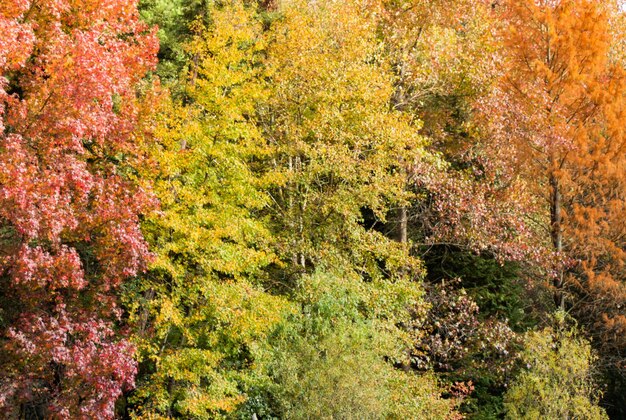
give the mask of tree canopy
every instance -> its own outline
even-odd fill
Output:
[[[626,16],[615,0],[141,0],[5,0],[0,9],[0,411],[11,419],[156,419],[300,419],[621,418],[626,416],[626,277],[626,101]]]

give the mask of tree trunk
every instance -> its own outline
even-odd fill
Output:
[[[408,226],[408,217],[407,210],[406,206],[401,206],[397,212],[397,225],[396,240],[401,243],[406,243],[408,240],[407,232]]]
[[[549,178],[551,193],[550,203],[551,207],[551,236],[553,248],[560,258],[562,255],[563,248],[562,225],[562,199],[560,189],[559,182],[554,172]],[[564,310],[565,302],[565,298],[563,290],[564,282],[564,271],[562,265],[558,262],[557,270],[554,281],[555,292],[554,293],[554,299],[556,306]]]

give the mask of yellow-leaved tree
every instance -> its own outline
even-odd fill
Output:
[[[261,286],[263,268],[278,259],[272,250],[272,236],[259,212],[268,205],[269,197],[261,190],[249,163],[268,154],[266,144],[255,124],[255,108],[268,94],[260,59],[264,46],[260,23],[254,18],[256,11],[240,1],[211,4],[207,11],[210,23],[207,27],[199,22],[191,25],[196,35],[185,47],[191,59],[182,78],[183,98],[179,101],[165,99],[156,115],[155,143],[147,150],[154,164],[143,168],[142,177],[152,182],[161,204],[161,210],[143,223],[143,230],[156,257],[148,273],[127,290],[127,298],[134,323],[141,367],[137,387],[131,399],[135,414],[140,417],[159,416],[193,418],[216,418],[231,412],[245,399],[245,388],[254,381],[256,353],[260,343],[289,306],[285,299],[267,294]]]
[[[270,14],[259,14],[256,3],[237,0],[211,3],[187,49],[189,60],[181,102],[165,101],[157,116],[156,143],[149,151],[155,163],[142,176],[152,181],[162,204],[161,212],[144,223],[144,231],[157,256],[150,272],[127,293],[141,356],[139,386],[130,399],[137,417],[164,416],[187,418],[341,416],[361,418],[450,418],[458,401],[440,398],[441,390],[432,374],[419,376],[397,368],[409,366],[410,334],[404,327],[422,307],[421,261],[410,257],[406,244],[395,242],[376,229],[395,205],[409,199],[402,162],[424,161],[435,164],[437,159],[426,152],[416,119],[389,107],[394,79],[377,35],[377,22],[370,9],[357,1],[317,3],[297,0],[283,2]]]
[[[435,165],[438,159],[426,152],[424,139],[419,135],[420,122],[409,115],[389,107],[394,90],[390,61],[379,37],[375,3],[348,0],[318,2],[291,0],[281,2],[276,11],[278,18],[270,23],[266,64],[272,93],[259,110],[261,127],[271,152],[263,163],[266,171],[264,181],[272,200],[267,211],[277,240],[277,252],[283,268],[274,270],[274,279],[299,305],[300,311],[287,319],[271,338],[267,373],[273,382],[263,397],[274,402],[273,415],[284,418],[451,418],[456,401],[440,399],[440,389],[431,377],[415,375],[397,368],[409,365],[410,334],[402,326],[411,322],[411,310],[423,310],[421,279],[423,272],[419,259],[410,257],[408,246],[386,236],[381,228],[392,210],[409,199],[405,164],[417,161]]]
[[[272,197],[272,219],[282,226],[279,238],[282,256],[304,271],[321,263],[348,266],[375,279],[400,273],[397,267],[412,266],[419,276],[419,262],[409,260],[404,246],[395,244],[363,222],[365,212],[372,212],[375,220],[384,221],[390,208],[409,197],[405,190],[406,178],[400,162],[435,159],[424,151],[424,139],[418,134],[420,123],[407,115],[388,108],[393,90],[393,76],[377,34],[377,21],[370,8],[357,2],[324,2],[284,1],[280,10],[282,18],[275,22],[269,35],[272,39],[267,61],[272,87],[271,97],[261,111],[262,128],[273,152],[268,161],[267,185]],[[377,261],[387,266],[381,271]]]
[[[520,359],[525,365],[508,389],[504,397],[504,403],[507,419],[579,418],[599,420],[608,418],[606,412],[597,404],[600,394],[595,385],[593,365],[596,358],[588,341],[579,336],[575,328],[570,328],[565,325],[565,312],[556,312],[554,327],[548,327],[540,331],[530,331],[525,335],[524,344]]]

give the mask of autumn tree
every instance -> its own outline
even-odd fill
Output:
[[[376,39],[376,23],[374,15],[365,8],[351,2],[343,3],[334,1],[323,4],[295,1],[284,3],[280,11],[284,16],[273,25],[267,63],[273,87],[269,102],[260,110],[262,127],[273,153],[267,161],[268,169],[266,179],[272,200],[271,215],[276,224],[281,255],[297,270],[304,271],[325,264],[350,266],[362,274],[377,278],[394,275],[403,264],[418,266],[408,260],[404,247],[394,244],[376,230],[364,225],[364,211],[372,211],[377,219],[383,220],[392,204],[405,201],[408,197],[405,187],[406,179],[398,164],[400,160],[412,161],[433,159],[424,152],[423,141],[418,133],[419,123],[408,116],[388,108],[393,89],[390,69]],[[379,270],[377,259],[387,264],[386,270]]]
[[[255,123],[255,107],[268,96],[261,59],[265,44],[254,8],[235,1],[211,6],[205,10],[207,25],[201,19],[190,23],[194,36],[177,47],[185,50],[187,70],[176,87],[183,99],[164,98],[155,116],[154,140],[148,143],[149,163],[140,168],[140,177],[151,182],[161,203],[160,211],[144,221],[143,230],[156,256],[148,272],[127,288],[126,298],[135,330],[141,365],[137,388],[130,397],[131,409],[138,417],[163,416],[204,418],[226,415],[246,401],[246,388],[254,383],[259,348],[270,330],[288,308],[286,299],[267,294],[262,286],[264,267],[276,261],[272,236],[259,212],[270,203],[268,195],[259,188],[258,174],[251,169],[250,162],[267,154],[265,141]]]
[[[115,399],[126,389],[133,386],[136,369],[133,347],[116,326],[120,315],[115,292],[122,282],[144,269],[148,251],[139,229],[139,215],[154,204],[149,194],[131,180],[127,169],[137,161],[133,130],[138,118],[136,84],[155,63],[156,38],[138,18],[135,2],[109,1],[7,1],[0,10],[0,224],[1,228],[0,338],[0,406],[5,415],[20,417],[76,418],[113,417]]]
[[[395,157],[404,154],[411,159],[422,158],[421,140],[411,119],[388,108],[390,85],[386,63],[377,54],[375,27],[356,2],[315,5],[304,2],[284,3],[265,34],[253,3],[237,2],[212,3],[202,20],[191,24],[197,34],[182,47],[188,57],[182,101],[165,101],[156,118],[156,142],[148,152],[154,163],[140,171],[140,176],[153,181],[162,211],[142,224],[157,257],[148,274],[128,288],[127,300],[137,332],[141,366],[138,388],[129,399],[136,417],[277,416],[352,413],[356,415],[389,414],[412,417],[429,410],[443,418],[453,411],[455,401],[442,400],[434,378],[398,371],[393,363],[406,357],[405,333],[396,326],[420,300],[420,285],[411,281],[421,275],[419,261],[409,258],[406,250],[364,224],[362,213],[367,208],[384,218],[391,201],[402,200],[405,180],[395,169]],[[310,385],[309,403],[304,406],[296,377]],[[341,399],[333,402],[338,378],[346,382]],[[371,403],[361,404],[352,392],[363,387],[360,394],[373,397]],[[399,275],[398,267],[411,267],[413,277]],[[369,336],[381,343],[374,349],[367,346]],[[309,311],[320,312],[309,321]]]
[[[623,306],[626,296],[624,283],[625,183],[626,156],[623,126],[625,74],[618,52],[623,40],[612,28],[621,13],[614,2],[576,1],[504,2],[499,8],[505,23],[501,38],[505,47],[505,72],[488,110],[495,142],[510,150],[512,162],[538,200],[537,210],[529,214],[536,224],[540,239],[553,254],[546,268],[553,285],[555,305],[573,312],[597,339],[604,361],[623,368],[623,359],[614,357],[625,347]]]
[[[435,165],[437,158],[427,153],[418,131],[419,122],[406,113],[388,108],[393,90],[391,67],[378,39],[376,13],[358,1],[309,2],[296,0],[283,2],[278,7],[279,18],[270,24],[266,62],[271,85],[269,100],[259,110],[261,126],[271,154],[259,164],[265,167],[264,181],[271,200],[268,210],[281,266],[272,267],[276,290],[286,290],[300,310],[288,318],[270,340],[269,377],[272,383],[257,398],[273,408],[272,415],[290,417],[314,416],[327,417],[450,417],[451,405],[442,400],[429,378],[395,369],[408,364],[409,333],[399,327],[410,320],[411,308],[422,307],[420,279],[422,272],[419,259],[409,257],[407,245],[393,241],[376,228],[397,204],[408,202],[407,178],[401,162],[425,161]],[[429,401],[433,410],[427,415],[420,401]],[[373,346],[366,345],[365,337],[371,337]],[[422,391],[415,384],[419,382],[426,385]]]
[[[499,44],[493,34],[499,24],[492,11],[491,2],[459,0],[384,0],[380,4],[379,29],[393,74],[393,92],[389,107],[415,116],[424,123],[420,133],[426,138],[425,149],[438,157],[436,165],[425,161],[405,162],[406,188],[413,193],[412,199],[398,207],[385,229],[390,235],[408,243],[413,253],[424,260],[426,268],[426,300],[432,307],[424,322],[415,320],[421,333],[415,336],[412,367],[417,370],[435,368],[452,384],[456,381],[472,381],[474,391],[461,408],[472,415],[489,417],[502,412],[502,395],[505,388],[505,372],[510,370],[511,353],[485,349],[507,349],[518,331],[527,327],[530,318],[525,311],[528,300],[523,275],[526,264],[534,259],[536,250],[525,216],[534,204],[509,162],[506,148],[494,148],[484,140],[484,123],[476,111],[479,105],[490,93],[498,79]]]
[[[432,373],[410,372],[396,368],[384,359],[396,352],[397,340],[393,329],[381,329],[377,320],[372,321],[362,308],[371,307],[373,299],[369,298],[367,285],[347,273],[316,272],[302,277],[292,298],[302,306],[302,311],[290,315],[271,336],[267,366],[270,385],[249,400],[247,419],[254,412],[270,417],[285,418],[408,418],[453,419],[458,417],[455,408],[461,398],[440,398],[442,388]]]
[[[566,326],[564,312],[556,313],[554,327],[548,327],[540,331],[529,331],[524,338],[524,347],[521,355],[522,371],[511,384],[505,395],[506,418],[515,419],[563,418],[608,419],[607,413],[598,404],[600,394],[595,386],[596,379],[593,364],[596,358],[588,341],[578,335],[576,329]]]
[[[422,133],[428,140],[428,149],[442,157],[440,166],[407,163],[408,186],[417,192],[419,199],[398,211],[397,231],[406,231],[398,238],[410,239],[419,244],[448,244],[478,252],[485,251],[504,259],[525,259],[528,253],[524,242],[526,231],[522,217],[527,205],[525,197],[519,194],[519,185],[508,173],[506,151],[488,148],[481,140],[480,122],[474,115],[476,104],[489,93],[497,76],[498,45],[492,34],[497,25],[487,2],[459,0],[452,1],[390,0],[381,2],[380,29],[393,70],[394,90],[389,106],[416,115],[423,123]]]

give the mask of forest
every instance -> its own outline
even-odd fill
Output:
[[[0,419],[626,419],[626,10],[618,0],[0,0]]]

